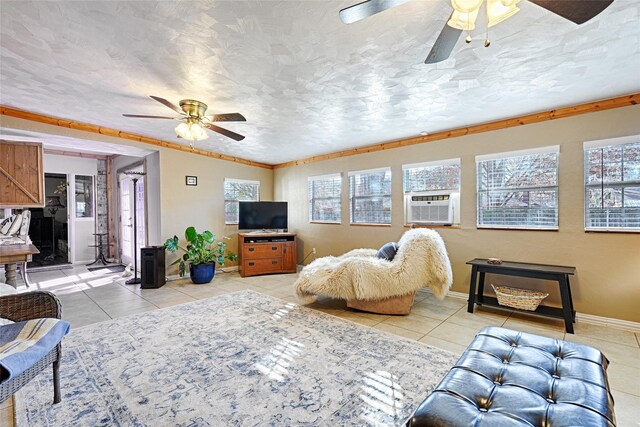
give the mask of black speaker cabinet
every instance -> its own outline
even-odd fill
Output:
[[[141,288],[146,289],[160,288],[162,286],[166,283],[165,260],[165,250],[163,246],[153,246],[141,248]]]

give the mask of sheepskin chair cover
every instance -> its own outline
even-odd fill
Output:
[[[451,266],[444,243],[440,235],[433,230],[420,228],[410,230],[404,233],[399,242],[399,249],[392,261],[376,258],[377,249],[355,249],[339,257],[329,256],[317,259],[303,268],[294,286],[301,304],[309,304],[316,300],[317,294],[345,300],[379,300],[413,293],[423,287],[428,286],[436,296],[443,299],[453,282]]]

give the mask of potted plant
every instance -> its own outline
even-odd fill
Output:
[[[182,278],[186,272],[186,263],[189,263],[190,277],[193,283],[198,284],[210,283],[213,278],[215,273],[215,266],[216,262],[221,266],[225,266],[225,260],[233,261],[237,260],[237,256],[232,252],[225,251],[227,246],[225,242],[221,241],[215,242],[216,238],[214,234],[207,230],[199,234],[194,227],[188,227],[185,232],[185,238],[187,242],[186,247],[180,246],[178,236],[166,240],[164,248],[171,252],[181,250],[185,253],[171,265],[179,264],[179,273]]]

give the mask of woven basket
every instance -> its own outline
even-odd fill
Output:
[[[543,300],[550,294],[534,291],[524,289],[501,286],[495,286],[491,285],[495,292],[499,305],[530,311],[535,311]]]

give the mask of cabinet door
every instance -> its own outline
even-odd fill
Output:
[[[283,249],[283,265],[282,267],[283,271],[294,272],[297,270],[296,243],[294,242],[285,242]]]
[[[43,154],[41,143],[23,142],[13,142],[0,140],[0,208],[44,207],[44,175],[42,158]]]

